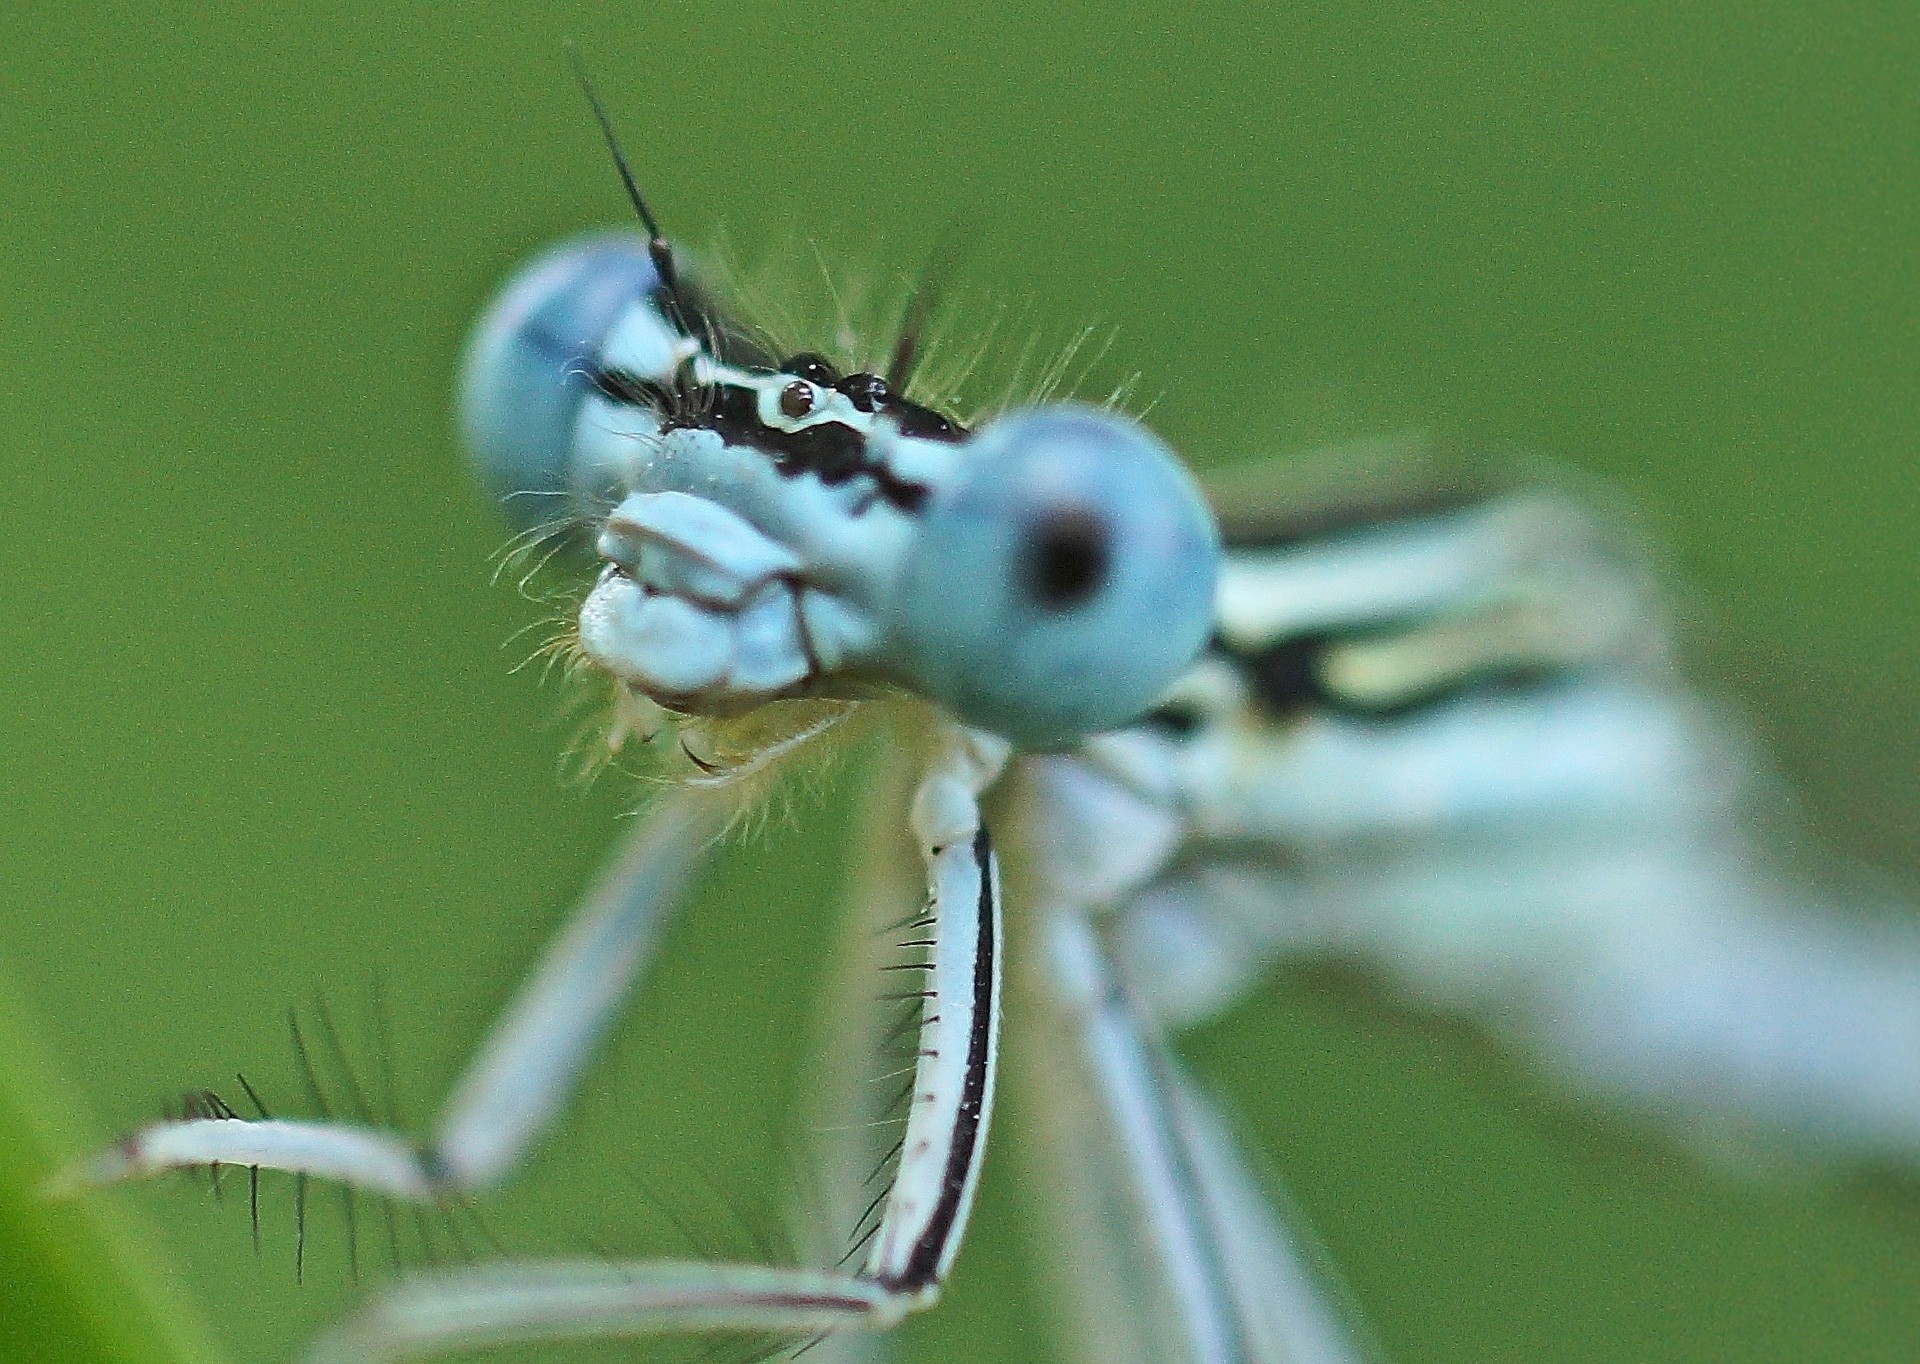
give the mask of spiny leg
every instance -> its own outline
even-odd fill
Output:
[[[646,962],[691,870],[725,823],[732,804],[715,792],[677,791],[658,802],[521,987],[456,1087],[432,1141],[423,1147],[399,1134],[362,1124],[208,1117],[158,1123],[140,1130],[63,1178],[61,1188],[136,1178],[175,1169],[231,1166],[288,1171],[404,1200],[430,1200],[483,1187],[506,1175],[559,1112]]]
[[[317,1344],[310,1364],[419,1358],[531,1340],[600,1339],[675,1332],[733,1330],[804,1335],[885,1328],[935,1301],[964,1233],[981,1164],[994,1091],[1002,952],[998,872],[976,799],[1006,761],[1003,743],[957,730],[916,795],[911,824],[928,864],[930,957],[916,1073],[900,1160],[865,1266],[857,1273],[736,1264],[589,1260],[510,1261],[413,1275]]]

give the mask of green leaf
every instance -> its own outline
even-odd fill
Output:
[[[54,1199],[46,1191],[49,1180],[93,1140],[76,1095],[51,1062],[10,984],[0,979],[0,1356],[11,1364],[214,1364],[220,1360],[199,1320],[174,1291],[163,1266],[131,1218],[108,1197],[91,1193]]]

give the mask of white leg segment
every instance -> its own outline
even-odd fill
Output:
[[[857,1274],[754,1265],[566,1260],[498,1263],[415,1274],[322,1340],[310,1357],[314,1364],[413,1359],[531,1340],[619,1337],[719,1329],[804,1334],[883,1329],[934,1301],[962,1238],[978,1176],[991,1109],[996,1053],[1001,952],[997,870],[978,808],[978,792],[996,777],[1006,753],[996,742],[956,730],[916,798],[913,827],[928,861],[930,954],[916,1078],[899,1167],[882,1209],[879,1233],[866,1268]]]
[[[998,772],[1006,757],[1004,746],[983,751],[981,737],[957,730],[946,755],[916,796],[911,824],[928,860],[930,902],[936,917],[930,996],[921,1029],[915,1080],[900,1162],[866,1274],[931,1303],[958,1247],[974,1196],[993,1097],[1000,1011],[1001,937],[998,872],[978,806],[978,793]]]
[[[58,1180],[52,1192],[65,1195],[90,1185],[159,1174],[175,1170],[223,1165],[292,1171],[338,1181],[381,1195],[410,1200],[430,1198],[433,1186],[413,1144],[396,1135],[360,1127],[296,1121],[200,1118],[155,1124],[132,1135]]]
[[[1035,1066],[1030,1097],[1054,1147],[1052,1169],[1068,1237],[1051,1236],[1075,1258],[1059,1277],[1073,1288],[1075,1327],[1088,1360],[1152,1364],[1352,1364],[1366,1358],[1238,1157],[1217,1116],[1200,1099],[1157,1037],[1146,1030],[1111,966],[1089,917],[1072,907],[1056,907],[1046,921],[1044,984],[1055,1018],[1056,1048]]]
[[[402,1136],[346,1123],[196,1119],[154,1124],[135,1133],[62,1180],[63,1188],[219,1164],[279,1170],[330,1179],[389,1197],[419,1201],[483,1186],[508,1172],[558,1113],[647,960],[691,870],[728,817],[729,805],[711,793],[674,792],[655,806],[521,988],[456,1088],[433,1143],[424,1149]]]
[[[412,1275],[316,1343],[305,1364],[356,1364],[429,1358],[518,1343],[578,1339],[615,1339],[654,1334],[728,1330],[802,1334],[853,1329],[884,1329],[902,1318],[910,1306],[885,1286],[852,1275],[755,1266],[661,1261],[627,1263],[587,1260],[508,1261]]]
[[[1247,1167],[1219,1111],[1176,1065],[1168,1072],[1170,1109],[1188,1157],[1205,1219],[1220,1248],[1229,1290],[1249,1335],[1255,1360],[1295,1361],[1299,1364],[1361,1364],[1381,1357],[1311,1244],[1276,1215],[1273,1178],[1257,1179]]]
[[[644,965],[651,960],[670,906],[676,904],[698,857],[719,833],[731,812],[724,796],[679,793],[664,802],[611,867],[495,1025],[487,1041],[447,1102],[436,1147],[443,1178],[465,1189],[490,1184],[509,1170],[563,1105]]]

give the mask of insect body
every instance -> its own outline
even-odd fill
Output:
[[[486,313],[468,353],[461,413],[486,481],[522,527],[574,534],[601,562],[579,616],[579,649],[614,683],[624,724],[652,731],[766,719],[750,764],[771,771],[837,724],[886,726],[901,790],[886,811],[918,862],[924,897],[881,875],[867,897],[911,981],[904,1026],[865,999],[846,1008],[841,1072],[870,1074],[889,1034],[913,1038],[904,1123],[892,1149],[868,1149],[887,1116],[864,1097],[838,1103],[827,1193],[854,1245],[848,1268],[585,1259],[513,1261],[409,1275],[315,1346],[314,1360],[419,1358],[515,1341],[730,1329],[821,1339],[827,1355],[934,1302],[959,1250],[993,1119],[1003,982],[1026,1028],[1010,1048],[1045,1153],[1061,1283],[1086,1358],[1147,1364],[1326,1364],[1361,1357],[1214,1109],[1163,1043],[1164,1026],[1219,1011],[1276,958],[1327,951],[1374,958],[1422,998],[1464,1008],[1518,999],[1510,1015],[1580,1077],[1643,1102],[1745,1112],[1898,1145],[1920,1133],[1920,1067],[1883,1064],[1920,1013],[1910,934],[1798,917],[1804,892],[1768,871],[1746,831],[1745,756],[1672,675],[1653,591],[1636,552],[1566,497],[1443,481],[1384,500],[1221,495],[1227,538],[1179,461],[1133,420],[1073,403],[1032,407],[967,426],[911,397],[912,337],[883,375],[757,345],[687,281],[635,195],[653,240],[601,236],[563,245],[529,265]],[[411,1201],[461,1194],[502,1180],[556,1115],[648,957],[663,917],[736,804],[727,773],[696,757],[519,992],[423,1142],[351,1124],[199,1117],[146,1127],[86,1167],[92,1181],[219,1164],[287,1170]],[[1011,852],[1006,896],[984,803]]]
[[[919,769],[905,821],[925,870],[924,909],[906,913],[916,1044],[903,1135],[889,1154],[858,1271],[713,1264],[511,1263],[413,1277],[316,1347],[316,1359],[412,1357],[530,1338],[730,1328],[810,1336],[884,1327],[934,1300],[960,1246],[993,1111],[1004,962],[1000,870],[979,804],[1019,749],[1059,749],[1143,714],[1193,660],[1211,632],[1219,547],[1213,518],[1185,468],[1136,422],[1069,403],[1007,413],[970,430],[899,393],[907,374],[844,373],[812,353],[771,362],[709,311],[657,239],[591,239],[550,252],[508,287],[478,329],[464,376],[463,417],[486,478],[525,522],[584,528],[603,567],[579,614],[579,646],[648,725],[759,713],[789,701],[840,703],[772,745],[774,760],[852,712],[896,713],[899,747]],[[396,1199],[437,1199],[500,1179],[557,1111],[633,977],[678,884],[732,812],[724,782],[698,774],[658,803],[613,878],[555,943],[457,1089],[429,1143],[345,1124],[201,1117],[146,1128],[89,1167],[96,1181],[184,1166],[241,1165],[326,1177]],[[1069,1010],[1089,1045],[1107,1028],[1097,1102],[1120,1105],[1150,1139],[1114,1154],[1110,1180],[1158,1236],[1180,1350],[1195,1360],[1267,1360],[1298,1323],[1274,1320],[1270,1282],[1286,1257],[1281,1229],[1241,1195],[1252,1187],[1214,1121],[1131,1016],[1096,933],[1058,934],[1084,998]],[[1140,1335],[1141,1358],[1178,1358]]]

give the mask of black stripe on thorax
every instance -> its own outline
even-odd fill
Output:
[[[1550,661],[1509,663],[1436,678],[1432,686],[1410,690],[1384,702],[1338,692],[1326,679],[1324,664],[1330,653],[1344,643],[1357,643],[1398,633],[1393,625],[1374,624],[1348,632],[1318,631],[1290,636],[1256,650],[1238,650],[1216,637],[1209,646],[1209,652],[1228,661],[1242,677],[1266,716],[1281,721],[1312,711],[1385,721],[1413,716],[1453,700],[1475,694],[1539,691],[1565,680],[1578,670]]]
[[[1409,637],[1439,622],[1447,613],[1441,608],[1396,618],[1369,617],[1346,626],[1323,626],[1261,642],[1257,647],[1231,644],[1217,633],[1208,649],[1233,665],[1270,718],[1285,719],[1313,711],[1386,721],[1413,715],[1471,693],[1536,690],[1556,683],[1573,671],[1559,659],[1514,660],[1434,677],[1432,686],[1404,691],[1388,701],[1345,694],[1329,684],[1324,664],[1338,648]],[[1376,488],[1349,501],[1328,497],[1275,512],[1246,511],[1223,516],[1223,537],[1228,551],[1268,557],[1295,552],[1306,554],[1356,538],[1413,529],[1421,522],[1445,522],[1501,501],[1516,490],[1483,477],[1457,473],[1450,476],[1415,479],[1404,485]]]

